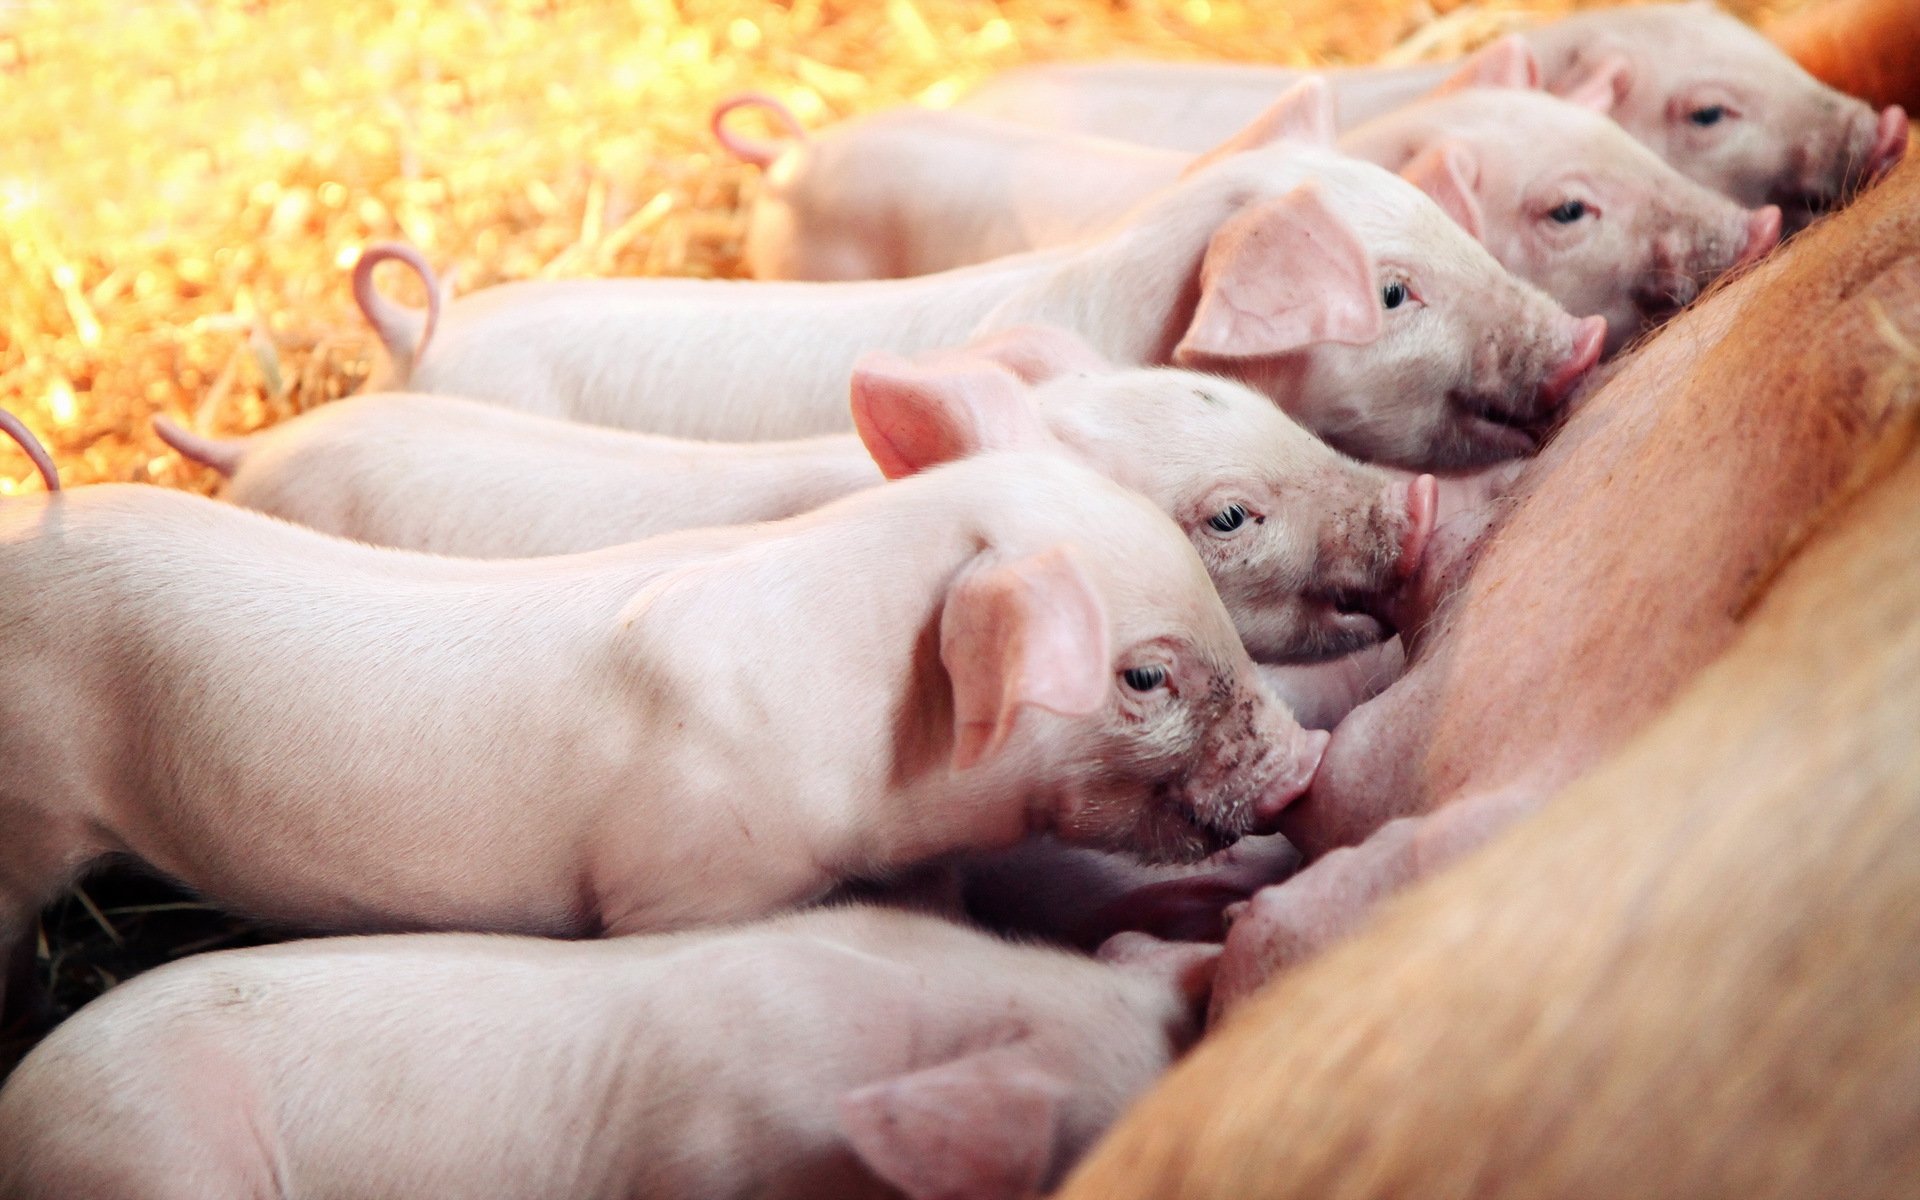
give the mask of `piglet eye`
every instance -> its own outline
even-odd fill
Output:
[[[1577,200],[1568,200],[1555,208],[1548,214],[1552,220],[1563,225],[1572,224],[1580,220],[1588,214],[1588,209],[1584,202]]]
[[[1399,282],[1394,282],[1385,286],[1382,291],[1382,299],[1384,307],[1389,310],[1398,309],[1408,298],[1408,290],[1406,284]]]
[[[1247,517],[1247,510],[1241,504],[1233,504],[1211,517],[1208,522],[1209,526],[1218,532],[1227,533],[1234,531],[1243,525]]]
[[[1129,687],[1138,692],[1149,692],[1164,685],[1166,678],[1165,668],[1158,666],[1128,668],[1121,674]]]
[[[1695,125],[1701,127],[1710,127],[1717,124],[1727,116],[1727,108],[1723,105],[1713,105],[1694,110],[1688,114],[1688,119]]]

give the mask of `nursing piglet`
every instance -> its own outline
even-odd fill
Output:
[[[818,897],[842,881],[1043,832],[1159,858],[1197,858],[1265,826],[1308,784],[1327,735],[1302,731],[1263,688],[1190,543],[1146,500],[1057,455],[991,454],[941,468],[779,523],[682,533],[584,555],[500,562],[454,560],[360,546],[180,492],[116,485],[0,504],[0,591],[12,598],[0,644],[0,939],[16,982],[30,973],[37,908],[100,856],[130,854],[223,905],[290,925],[349,931],[465,928],[575,937],[669,929],[760,914]]]
[[[1406,676],[1340,724],[1310,797],[1289,809],[1285,832],[1314,860],[1297,878],[1259,897],[1230,936],[1221,1006],[1363,923],[1382,898],[1446,867],[1582,775],[1629,739],[1750,625],[1753,607],[1815,532],[1860,509],[1859,493],[1909,455],[1917,428],[1915,340],[1920,336],[1920,173],[1909,165],[1848,210],[1789,245],[1779,257],[1708,299],[1588,399],[1546,453],[1526,465],[1491,536],[1463,558],[1442,524],[1422,569],[1436,581],[1407,589],[1410,606],[1430,608],[1431,622],[1405,610],[1411,657]],[[1786,692],[1798,721],[1806,710],[1797,687]],[[1572,530],[1612,530],[1611,539],[1582,538]],[[1845,626],[1802,620],[1797,627],[1830,630]],[[1856,659],[1860,639],[1838,639]]]
[[[1770,251],[1780,235],[1780,212],[1770,207],[1751,212],[1680,174],[1602,115],[1527,87],[1539,70],[1523,40],[1509,37],[1473,58],[1437,97],[1396,110],[1343,136],[1338,150],[1401,174],[1432,197],[1509,271],[1541,288],[1575,315],[1605,317],[1614,350],[1683,305],[1721,273]],[[1201,157],[985,119],[966,113],[902,108],[850,123],[791,146],[774,159],[748,234],[748,263],[759,278],[871,278],[937,271],[1073,239],[1107,227],[1133,204],[1208,162],[1285,142],[1329,137],[1334,118],[1326,85],[1312,79],[1293,88],[1239,133]]]
[[[1001,941],[947,921],[877,907],[828,907],[734,929],[579,943],[468,934],[336,939],[208,955],[152,972],[91,1005],[36,1049],[0,1094],[0,1194],[11,1200],[203,1200],[208,1197],[573,1198],[1024,1200],[1051,1186],[1198,1033],[1197,1008],[1218,951],[1126,936],[1094,958]]]
[[[340,536],[399,548],[471,557],[527,556],[592,549],[676,529],[782,518],[839,495],[989,450],[1041,450],[1074,458],[1149,498],[1180,525],[1203,560],[1251,654],[1266,662],[1288,662],[1343,654],[1391,635],[1387,614],[1405,603],[1396,594],[1416,573],[1437,509],[1432,478],[1404,478],[1345,459],[1247,388],[1216,377],[1169,369],[1116,371],[1070,334],[1029,326],[917,362],[875,354],[855,368],[851,390],[858,435],[763,443],[711,444],[580,426],[441,396],[370,396],[345,400],[238,442],[214,442],[160,423],[161,435],[188,455],[231,472],[225,499]]]
[[[1474,86],[1402,108],[1343,135],[1340,149],[1402,174],[1431,195],[1513,273],[1533,283],[1577,315],[1606,318],[1609,354],[1676,313],[1723,274],[1756,261],[1777,246],[1783,227],[1781,210],[1771,205],[1748,211],[1719,193],[1684,177],[1602,115],[1542,92]]]
[[[1508,814],[1512,806],[1501,800],[1485,805],[1461,805],[1405,824],[1399,843],[1367,848],[1387,850],[1388,871],[1364,862],[1358,871],[1322,861],[1307,872],[1305,889],[1271,887],[1295,873],[1301,858],[1284,836],[1250,837],[1198,864],[1154,865],[1091,848],[1068,846],[1051,839],[1032,839],[1009,851],[969,856],[961,875],[960,900],[968,912],[993,928],[1092,948],[1116,933],[1135,930],[1175,939],[1214,940],[1222,937],[1229,908],[1245,900],[1286,895],[1289,920],[1302,913],[1322,931],[1361,916],[1365,903],[1342,903],[1351,875],[1364,875],[1357,887],[1383,891],[1451,847],[1467,844]],[[1287,665],[1260,664],[1261,679],[1307,729],[1336,729],[1349,712],[1393,684],[1406,666],[1403,642],[1417,644],[1445,595],[1458,588],[1482,542],[1511,505],[1507,495],[1526,464],[1512,461],[1476,473],[1439,479],[1433,526],[1417,573],[1393,591],[1382,614],[1401,636],[1327,662]],[[1241,921],[1234,926],[1234,937],[1256,936],[1260,922]],[[1243,973],[1246,955],[1228,955],[1227,963],[1241,962],[1222,978]],[[1328,886],[1336,893],[1332,901],[1312,895]]]
[[[1097,240],[921,279],[857,284],[791,284],[649,279],[524,283],[490,289],[453,305],[415,362],[422,322],[383,303],[369,311],[411,390],[468,396],[568,419],[674,435],[739,440],[804,436],[848,427],[844,385],[855,361],[866,350],[917,353],[1018,324],[1053,324],[1076,332],[1118,365],[1174,364],[1224,373],[1255,387],[1335,446],[1359,457],[1415,468],[1475,464],[1530,452],[1600,348],[1601,335],[1507,273],[1420,191],[1376,167],[1305,148],[1284,154],[1239,156],[1197,172]]]
[[[1908,143],[1907,115],[1895,105],[1879,113],[1817,81],[1759,33],[1708,3],[1612,8],[1573,15],[1524,34],[1543,66],[1543,81],[1552,92],[1601,107],[1631,134],[1685,174],[1751,207],[1774,203],[1784,209],[1789,228],[1798,228],[1898,162]],[[1050,65],[1011,72],[974,93],[961,107],[979,115],[1095,134],[1197,153],[1232,135],[1302,76],[1297,70],[1251,66],[1113,62]],[[1336,92],[1343,126],[1358,125],[1422,97],[1447,79],[1452,64],[1354,69],[1324,72]]]

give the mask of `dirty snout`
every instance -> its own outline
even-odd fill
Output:
[[[1675,215],[1665,222],[1665,230],[1655,235],[1649,269],[1636,286],[1631,297],[1645,327],[1660,324],[1694,301],[1707,286],[1729,271],[1755,263],[1778,245],[1784,228],[1782,209],[1771,204],[1751,211],[1735,209],[1714,219],[1689,223]],[[1618,350],[1632,331],[1617,329],[1609,340],[1608,353]]]
[[[1277,830],[1279,814],[1309,789],[1331,736],[1327,732],[1306,730],[1258,680],[1249,662],[1239,677],[1218,683],[1206,709],[1196,751],[1178,766],[1178,773],[1161,781],[1136,836],[1130,839],[1131,848],[1149,861],[1193,862],[1214,854],[1243,837]]]
[[[1397,595],[1418,573],[1434,528],[1438,486],[1431,475],[1391,480],[1378,488],[1368,502],[1365,487],[1380,480],[1382,472],[1368,471],[1355,487],[1357,501],[1326,524],[1320,543],[1310,600],[1316,606],[1324,632],[1323,657],[1332,657],[1364,648],[1394,635]]]
[[[1471,385],[1450,395],[1459,433],[1453,453],[1436,466],[1461,468],[1474,467],[1534,453],[1563,413],[1564,406],[1588,371],[1598,363],[1606,347],[1609,326],[1602,315],[1574,319],[1542,296],[1532,319],[1487,331],[1475,355]]]
[[[1897,104],[1877,113],[1870,108],[1850,99],[1843,102],[1830,126],[1838,131],[1829,138],[1810,137],[1791,154],[1791,169],[1771,199],[1784,210],[1786,232],[1793,232],[1843,204],[1864,187],[1891,171],[1905,156],[1909,139],[1909,115]]]

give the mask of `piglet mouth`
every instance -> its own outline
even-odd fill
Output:
[[[1842,195],[1838,191],[1820,188],[1778,190],[1769,196],[1769,203],[1779,208],[1783,215],[1783,230],[1788,233],[1803,229],[1814,220],[1833,211],[1840,206]]]
[[[1701,291],[1700,282],[1691,276],[1676,272],[1653,275],[1632,291],[1631,298],[1636,309],[1648,324],[1660,324],[1674,316],[1697,298]]]
[[[1603,355],[1609,327],[1602,316],[1566,321],[1567,348],[1560,360],[1544,370],[1530,396],[1517,407],[1509,397],[1492,398],[1468,392],[1451,397],[1462,416],[1465,433],[1478,447],[1499,452],[1502,457],[1520,457],[1534,453],[1562,414],[1569,399]]]
[[[1246,836],[1277,832],[1279,815],[1310,789],[1332,735],[1326,731],[1293,729],[1265,748],[1256,762],[1235,770],[1224,795],[1206,801],[1172,804],[1164,807],[1186,835],[1176,849],[1163,842],[1156,857],[1194,861],[1220,852]]]
[[[1475,445],[1497,453],[1499,457],[1528,457],[1538,450],[1549,423],[1536,412],[1516,412],[1505,401],[1456,393],[1450,399],[1461,416],[1462,427],[1469,440]]]
[[[1355,589],[1334,591],[1312,598],[1321,609],[1321,622],[1341,645],[1366,645],[1385,640],[1396,632],[1391,617],[1391,594],[1387,591],[1365,591]]]
[[[1841,160],[1832,166],[1822,178],[1802,181],[1799,185],[1781,190],[1769,199],[1783,210],[1788,233],[1803,228],[1816,218],[1834,211],[1860,190],[1891,172],[1906,156],[1909,138],[1909,117],[1904,109],[1895,104],[1880,113],[1864,136],[1864,146],[1857,140],[1843,149]]]
[[[1198,861],[1228,848],[1250,832],[1242,823],[1233,823],[1211,818],[1184,806],[1175,806],[1169,811],[1185,827],[1190,837],[1190,845],[1183,847],[1177,857],[1184,861]]]

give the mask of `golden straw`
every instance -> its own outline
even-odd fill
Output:
[[[269,3],[264,0],[34,0],[0,15],[1,220],[8,273],[0,292],[0,400],[49,443],[68,483],[146,481],[208,489],[212,474],[181,463],[150,434],[148,417],[162,411],[213,434],[250,431],[356,389],[366,376],[372,344],[348,299],[345,270],[365,242],[402,237],[418,245],[465,290],[530,275],[735,274],[742,215],[757,178],[711,144],[705,121],[714,102],[744,88],[777,94],[810,126],[903,101],[947,104],[990,73],[1025,61],[1117,55],[1262,60],[1306,65],[1457,54],[1522,21],[1578,7],[1572,0],[1463,4],[1350,0],[1125,2],[902,0],[824,2],[441,0]],[[0,445],[0,495],[39,488],[25,457]],[[1803,7],[1802,0],[1731,3],[1751,18]]]

